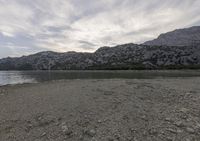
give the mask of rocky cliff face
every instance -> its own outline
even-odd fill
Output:
[[[147,45],[156,45],[161,46],[165,45],[170,46],[195,46],[200,44],[200,26],[197,26],[193,27],[184,29],[180,29],[170,32],[163,34],[160,35],[157,39],[150,41],[145,42],[144,44]]]
[[[108,47],[104,47],[99,49],[93,53],[83,53],[69,52],[65,53],[47,52],[43,52],[28,56],[24,56],[19,58],[6,58],[0,60],[0,70],[73,70],[96,69],[165,69],[196,68],[200,68],[200,46],[178,47],[170,46],[172,47],[166,46],[151,46],[131,44],[123,44],[125,45],[120,45],[112,48]]]

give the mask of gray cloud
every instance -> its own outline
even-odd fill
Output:
[[[96,1],[92,0],[33,0],[0,0],[0,58],[10,56],[19,56],[34,53],[40,51],[49,50],[61,52],[70,51],[87,51],[91,52],[102,46],[112,46],[118,44],[133,42],[136,43],[141,43],[147,40],[152,39],[159,35],[161,33],[180,28],[182,28],[200,24],[200,1],[196,0],[153,0],[149,1],[143,0],[100,0]]]

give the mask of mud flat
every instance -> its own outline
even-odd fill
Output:
[[[200,141],[200,78],[174,78],[172,79],[133,79],[85,80],[68,80],[56,81],[34,84],[27,84],[4,86],[0,87],[0,140],[3,141]]]

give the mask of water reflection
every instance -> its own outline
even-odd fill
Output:
[[[28,83],[32,83],[37,82],[33,77],[26,75],[27,76],[23,75],[23,72],[17,71],[0,71],[0,85],[13,84]]]
[[[113,79],[117,78],[132,79],[144,79],[163,78],[184,77],[199,77],[200,75],[200,71],[198,70],[178,70],[152,71],[143,71],[139,70],[141,71],[0,71],[0,85],[11,84],[26,83],[41,82],[53,80],[68,79]]]

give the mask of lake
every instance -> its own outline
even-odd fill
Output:
[[[192,77],[200,77],[200,70],[129,70],[127,71],[0,71],[0,85],[14,84],[29,83],[33,83],[49,81],[53,80],[72,79],[142,79],[167,78],[172,78],[185,77],[183,78]]]

